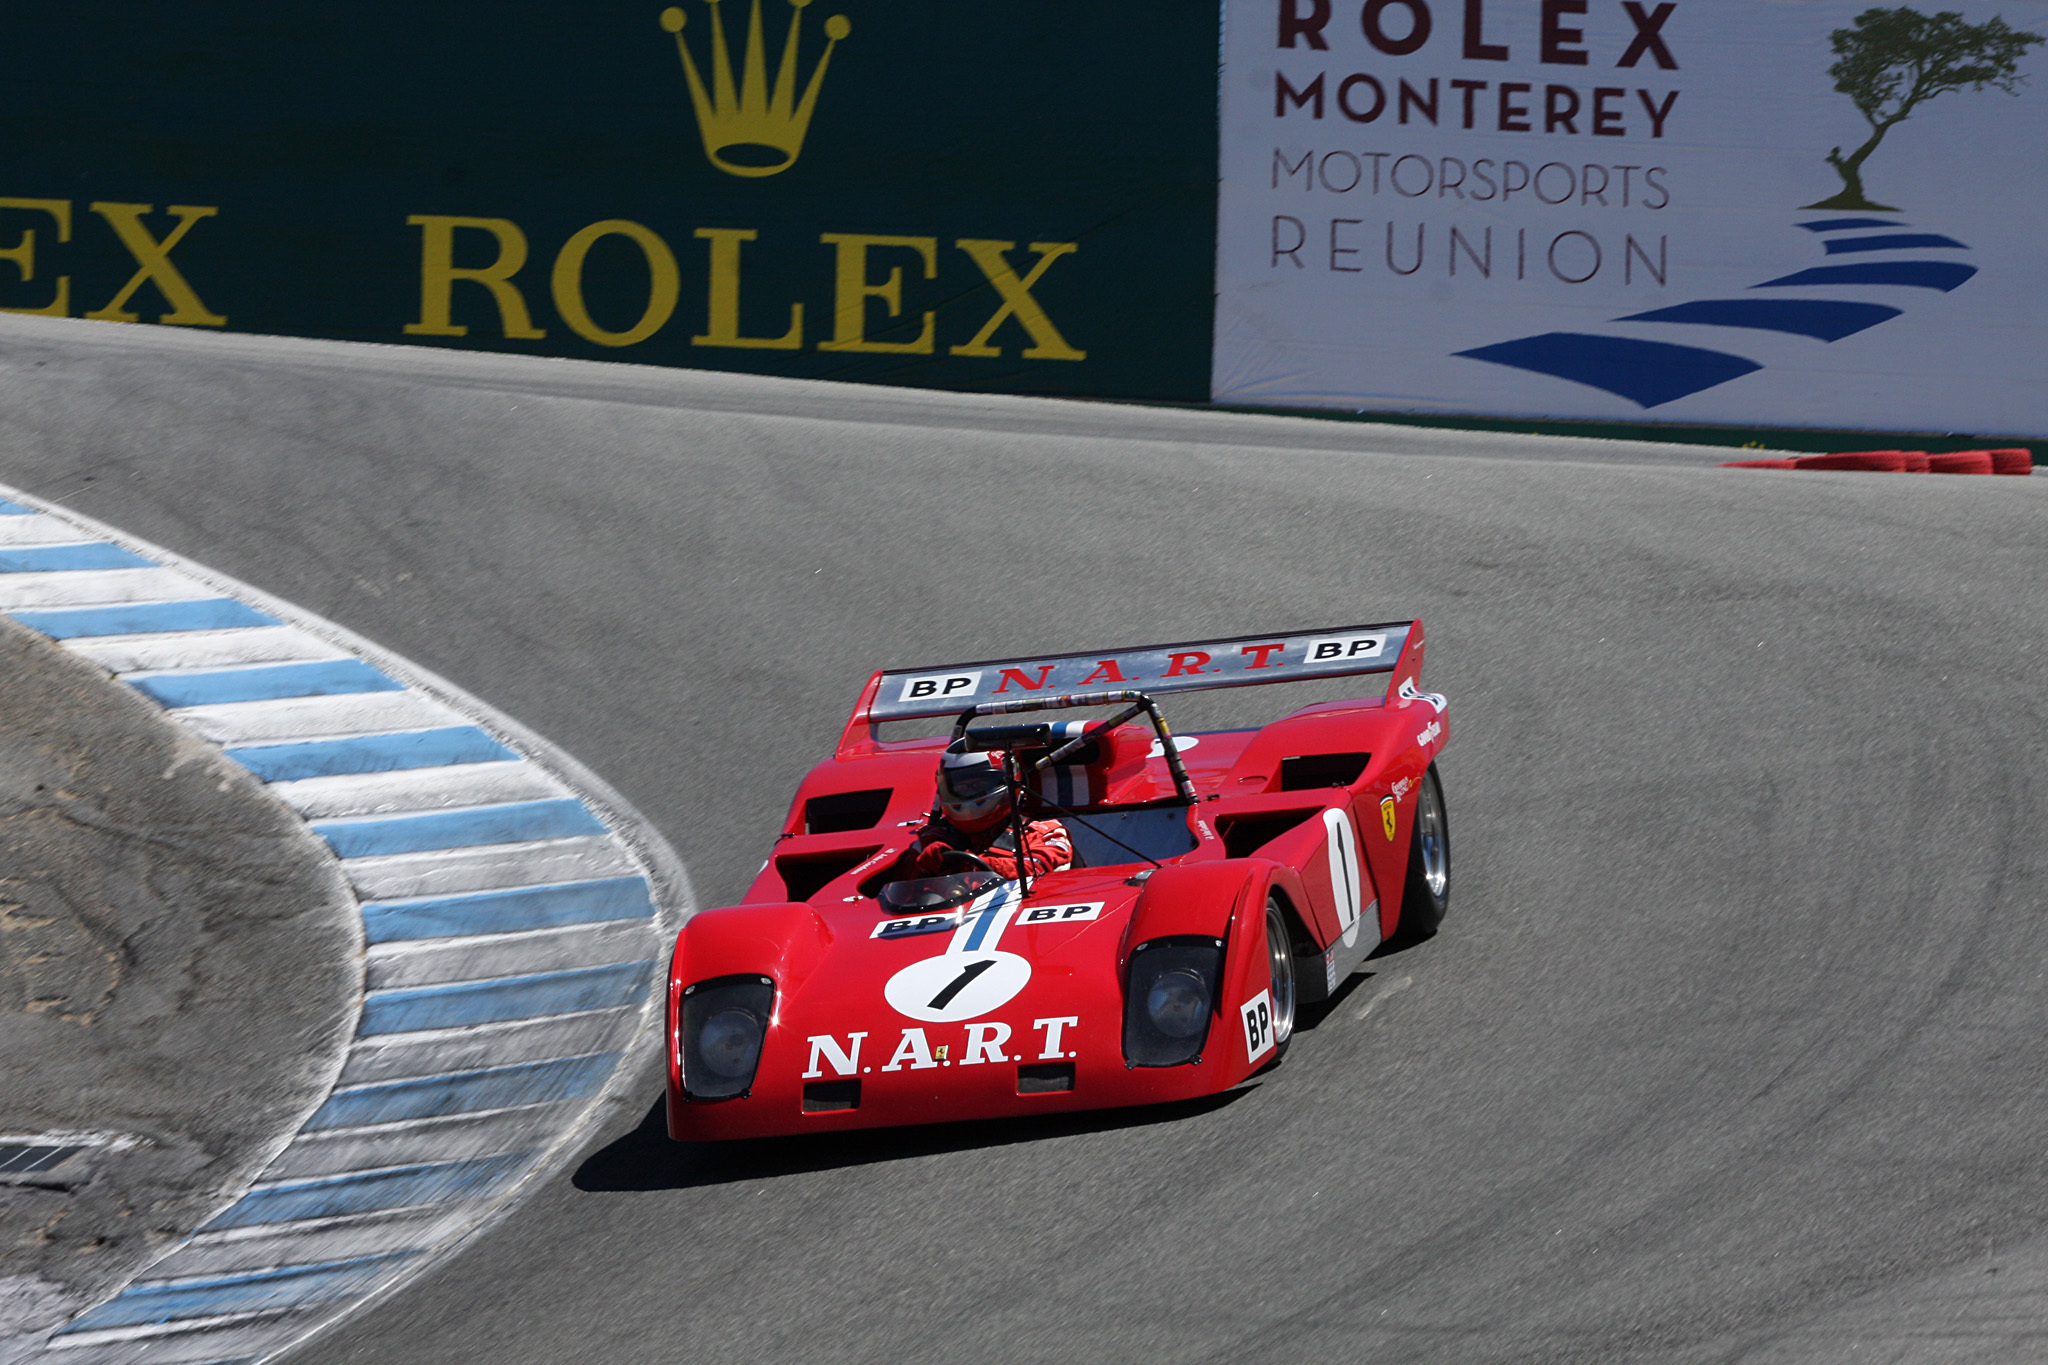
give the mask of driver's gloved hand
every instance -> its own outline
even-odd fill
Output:
[[[924,844],[918,851],[912,868],[918,876],[927,877],[939,875],[945,855],[952,850],[952,846],[942,841],[935,841]]]

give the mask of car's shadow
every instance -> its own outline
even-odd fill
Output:
[[[636,1128],[589,1155],[573,1173],[572,1184],[585,1192],[635,1192],[690,1188],[842,1168],[952,1152],[967,1151],[1169,1123],[1221,1110],[1258,1087],[1255,1081],[1226,1092],[1197,1099],[1130,1108],[724,1142],[676,1142],[666,1135],[666,1098],[658,1096]]]
[[[1341,983],[1334,994],[1322,1001],[1300,1005],[1294,1027],[1296,1035],[1311,1031],[1337,1011],[1350,996],[1378,973],[1361,970],[1354,973]]]

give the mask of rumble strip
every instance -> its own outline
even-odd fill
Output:
[[[46,1365],[253,1361],[277,1352],[420,1269],[517,1197],[565,1155],[639,1035],[659,1024],[661,954],[691,902],[686,873],[673,852],[629,805],[567,755],[460,690],[315,616],[83,518],[0,487],[0,611],[103,667],[254,774],[333,849],[359,902],[367,950],[358,1027],[334,1088],[247,1191],[115,1295],[57,1329],[39,1359]]]

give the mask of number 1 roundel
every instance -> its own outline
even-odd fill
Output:
[[[1016,954],[995,950],[964,953],[950,952],[917,961],[897,972],[884,987],[885,1000],[899,1013],[925,1022],[950,1023],[972,1019],[1005,1005],[1025,987],[1031,977],[1030,961]]]
[[[1322,813],[1327,835],[1326,847],[1333,900],[1346,948],[1354,945],[1358,938],[1360,909],[1363,901],[1358,853],[1349,816],[1341,808],[1329,808]]]

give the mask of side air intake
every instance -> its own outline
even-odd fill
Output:
[[[885,788],[824,795],[811,798],[805,802],[804,832],[808,834],[836,833],[872,828],[881,820],[893,793],[892,789]]]
[[[777,858],[776,864],[791,901],[807,901],[826,886],[854,868],[878,850],[875,846],[818,856]]]
[[[1319,814],[1318,809],[1219,818],[1217,823],[1227,856],[1234,858],[1248,856],[1276,838]]]
[[[1358,779],[1372,756],[1368,753],[1333,753],[1288,757],[1281,761],[1279,791],[1289,791],[1348,786]]]

